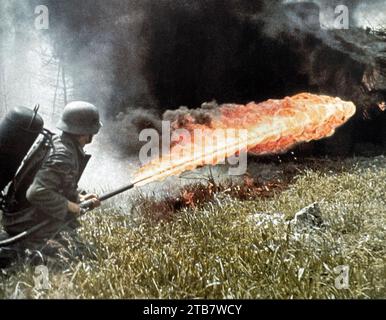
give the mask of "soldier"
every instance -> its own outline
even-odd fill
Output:
[[[80,101],[76,101],[68,104],[65,108],[60,121],[57,126],[63,133],[59,136],[55,135],[53,139],[53,146],[34,179],[32,185],[28,188],[26,196],[30,206],[17,212],[3,212],[3,227],[11,237],[48,219],[50,223],[18,244],[18,249],[38,250],[44,255],[52,256],[67,251],[60,233],[66,225],[66,231],[73,231],[80,224],[73,218],[79,215],[81,210],[79,203],[85,200],[92,200],[94,209],[100,205],[97,195],[93,194],[81,195],[78,190],[78,182],[90,157],[83,150],[84,146],[92,142],[94,135],[98,133],[102,125],[100,121],[98,109],[92,104]],[[68,223],[71,219],[77,223]]]

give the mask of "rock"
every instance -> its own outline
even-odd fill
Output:
[[[315,202],[297,212],[292,220],[288,221],[284,213],[278,212],[271,213],[261,212],[255,212],[249,216],[249,220],[257,227],[261,229],[276,228],[283,228],[289,225],[293,228],[293,235],[296,239],[305,233],[310,235],[311,233],[307,232],[313,229],[319,229],[324,227],[324,222],[321,215],[321,211],[317,202]]]
[[[321,215],[321,211],[317,202],[315,202],[297,212],[291,223],[297,227],[317,227],[319,228],[323,226],[323,220]]]

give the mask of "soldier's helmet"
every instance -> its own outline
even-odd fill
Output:
[[[63,112],[61,119],[56,127],[64,132],[76,135],[92,135],[97,134],[102,126],[98,109],[92,104],[87,102],[81,101],[75,101],[66,105]]]

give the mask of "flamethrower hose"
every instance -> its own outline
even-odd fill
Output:
[[[25,231],[24,231],[17,235],[7,239],[0,241],[0,247],[2,247],[13,244],[21,240],[39,230],[45,226],[49,223],[49,220],[46,220],[36,225]]]

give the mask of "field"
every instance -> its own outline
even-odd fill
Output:
[[[386,298],[386,157],[379,156],[371,158],[351,158],[343,161],[320,159],[299,164],[295,162],[282,164],[283,176],[270,177],[268,182],[259,182],[253,175],[240,184],[217,184],[210,179],[207,184],[187,185],[178,198],[171,197],[155,201],[150,197],[134,195],[127,199],[135,204],[130,212],[110,205],[95,211],[82,218],[80,237],[85,245],[81,257],[77,257],[78,248],[68,248],[73,255],[72,259],[48,263],[48,288],[39,288],[34,280],[36,270],[34,266],[20,265],[0,271],[0,297],[7,298],[254,298]],[[317,223],[298,223],[293,219],[296,212],[313,203],[317,203],[322,220]],[[269,171],[269,164],[263,164],[264,170]]]

